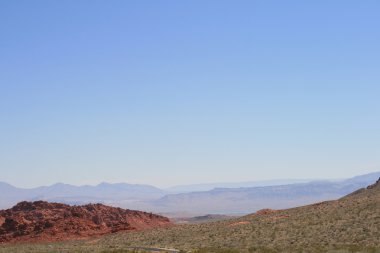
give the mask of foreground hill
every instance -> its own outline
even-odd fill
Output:
[[[167,218],[154,214],[111,207],[100,204],[90,204],[83,206],[71,206],[63,204],[38,201],[36,202],[22,202],[10,209],[6,210],[0,211],[0,243],[9,242],[32,241],[47,241],[58,240],[77,239],[122,231],[130,231],[169,226],[171,223]]]

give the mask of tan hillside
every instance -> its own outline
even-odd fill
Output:
[[[297,208],[277,211],[265,210],[238,219],[197,225],[178,226],[168,229],[114,236],[103,240],[102,243],[120,244],[124,241],[131,245],[168,246],[181,249],[189,249],[209,247],[219,247],[253,251],[265,248],[274,249],[278,251],[301,249],[317,250],[324,249],[333,249],[337,247],[357,247],[368,248],[380,246],[380,180],[377,183],[341,199],[334,201],[324,202]]]

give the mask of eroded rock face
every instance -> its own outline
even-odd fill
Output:
[[[172,225],[168,218],[150,213],[106,206],[101,204],[90,204],[82,206],[72,206],[56,203],[51,203],[43,201],[38,201],[34,202],[21,202],[10,209],[0,211],[0,242],[29,241],[45,241],[75,239],[85,238],[87,237],[122,231],[128,231],[148,229],[152,228],[170,226]]]

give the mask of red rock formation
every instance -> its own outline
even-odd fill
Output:
[[[72,206],[56,203],[50,203],[42,201],[34,202],[21,202],[12,208],[0,211],[0,243],[20,241],[49,241],[58,240],[77,239],[117,232],[139,230],[168,226],[172,225],[168,218],[150,213],[106,206],[101,204],[90,204],[82,206]]]

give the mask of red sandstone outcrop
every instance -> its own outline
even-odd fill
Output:
[[[19,241],[49,241],[58,240],[77,239],[117,232],[122,231],[129,231],[149,229],[153,228],[171,226],[172,224],[168,218],[150,213],[112,207],[99,204],[90,204],[82,206],[73,206],[57,203],[50,203],[42,201],[34,202],[21,202],[10,209],[0,211],[0,243]]]

